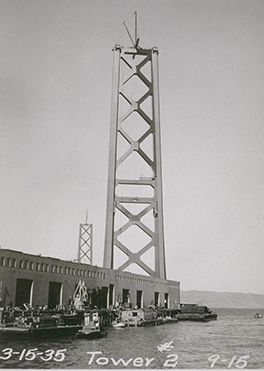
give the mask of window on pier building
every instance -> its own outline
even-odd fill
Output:
[[[10,267],[11,266],[12,267],[16,267],[16,259],[12,258],[11,261]]]

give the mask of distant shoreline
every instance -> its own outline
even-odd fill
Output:
[[[247,293],[218,292],[210,291],[187,290],[185,291],[181,291],[181,303],[189,303],[202,305],[206,305],[211,308],[236,309],[264,309],[264,295]]]

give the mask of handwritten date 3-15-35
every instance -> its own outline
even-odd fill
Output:
[[[24,349],[20,351],[15,351],[11,348],[6,348],[2,350],[2,355],[0,356],[0,360],[4,360],[5,361],[15,357],[20,361],[26,360],[27,361],[32,361],[37,358],[38,358],[45,362],[50,361],[62,362],[65,358],[65,353],[68,349],[62,349],[56,350],[48,349],[44,351],[41,351],[37,348]]]

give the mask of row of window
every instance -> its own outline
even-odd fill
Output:
[[[167,286],[168,285],[166,281],[165,282],[159,281],[158,284],[162,286]],[[170,284],[170,286],[175,287],[175,284]]]
[[[25,269],[34,271],[34,269],[39,272],[43,272],[63,274],[79,276],[84,277],[106,279],[106,274],[103,272],[94,271],[83,269],[75,268],[73,267],[61,266],[53,264],[35,262],[31,261],[6,257],[0,257],[0,266],[15,268]]]
[[[116,275],[115,277],[117,281],[120,281],[135,284],[153,285],[154,282],[150,280],[146,279],[137,278],[124,276],[122,275]]]
[[[9,258],[1,257],[0,260],[0,265],[3,266],[9,267],[26,269],[30,270],[34,270],[34,262],[26,260],[18,260],[14,258]]]
[[[39,272],[53,273],[71,275],[85,277],[102,279],[106,279],[106,273],[102,272],[76,268],[72,267],[62,266],[54,264],[42,263],[25,260],[6,257],[0,257],[0,266],[10,267],[15,268],[25,269],[33,271],[34,269]],[[144,279],[131,277],[120,275],[116,275],[115,277],[117,281],[135,284],[153,285],[153,281],[148,279]],[[166,285],[166,282],[158,282],[162,285]]]

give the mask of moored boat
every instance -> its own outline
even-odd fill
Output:
[[[84,314],[84,322],[82,328],[76,333],[76,337],[78,338],[85,339],[95,339],[102,338],[107,336],[107,332],[101,327],[100,318],[98,312],[87,312],[85,313]]]

